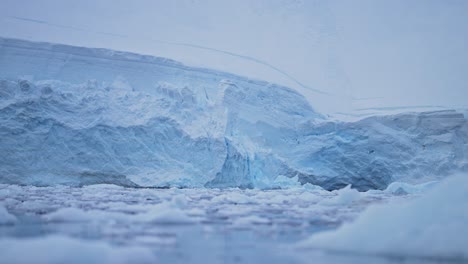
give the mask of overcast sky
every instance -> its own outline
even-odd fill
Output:
[[[348,111],[368,107],[422,106],[426,105],[463,107],[468,105],[468,0],[345,0],[316,1],[310,0],[264,0],[252,1],[232,0],[132,0],[0,0],[0,36],[94,47],[110,48],[172,58],[188,65],[200,66],[218,69],[286,85],[296,89],[305,94],[314,106],[324,112]]]

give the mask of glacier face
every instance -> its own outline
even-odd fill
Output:
[[[169,107],[162,101],[153,99],[136,92],[124,92],[119,94],[119,90],[115,88],[108,89],[88,84],[68,87],[64,84],[45,82],[34,84],[24,81],[17,83],[4,80],[1,84],[2,90],[14,95],[10,102],[3,105],[1,119],[2,150],[4,154],[1,161],[2,181],[16,183],[31,183],[45,185],[50,183],[75,184],[102,182],[133,185],[126,177],[132,176],[133,182],[143,185],[169,185],[172,180],[173,184],[188,185],[197,185],[190,180],[206,181],[210,171],[217,168],[222,161],[215,154],[223,151],[223,145],[215,139],[203,136],[193,137],[182,129],[180,124],[167,116],[150,114],[159,108]]]
[[[295,128],[281,128],[274,132],[261,124],[257,124],[255,131],[267,136],[255,139],[257,149],[265,150],[240,155],[239,151],[242,147],[229,151],[223,170],[215,180],[216,186],[246,184],[240,179],[247,179],[261,187],[265,181],[260,179],[265,173],[297,177],[302,184],[311,183],[329,190],[342,188],[349,184],[360,190],[382,189],[392,182],[399,181],[418,183],[439,179],[451,173],[468,170],[468,161],[466,155],[468,151],[468,123],[464,115],[455,111],[439,111],[437,112],[409,113],[387,116],[370,117],[356,122],[333,122],[329,121],[313,122],[306,122]]]
[[[468,150],[468,123],[464,115],[455,111],[440,111],[436,112],[409,113],[387,116],[374,116],[355,122],[348,123],[332,122],[312,127],[307,127],[301,138],[304,147],[294,151],[293,156],[297,155],[296,166],[301,166],[306,173],[316,175],[317,184],[329,189],[339,188],[351,183],[356,187],[363,190],[375,188],[381,188],[394,181],[401,181],[417,183],[438,179],[459,170],[466,171],[468,167],[466,154]]]
[[[328,189],[337,189],[349,184],[360,190],[383,189],[392,181],[422,182],[459,170],[467,170],[468,123],[463,114],[453,111],[422,113],[411,113],[389,116],[372,117],[355,122],[343,122],[331,121],[315,112],[303,96],[288,88],[217,71],[191,67],[166,59],[101,49],[93,49],[0,38],[0,183],[47,185],[56,184],[79,185],[97,183],[114,183],[128,186],[179,187],[246,187],[271,188],[279,175],[297,179],[302,183],[312,183]]]

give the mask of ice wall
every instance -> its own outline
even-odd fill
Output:
[[[4,154],[0,158],[0,178],[2,182],[45,185],[58,183],[78,185],[102,182],[132,185],[165,187],[169,186],[198,187],[202,186],[222,170],[227,156],[226,134],[235,131],[249,137],[252,131],[238,128],[236,119],[247,120],[254,123],[264,122],[274,127],[293,126],[305,120],[321,118],[300,94],[288,88],[212,70],[188,67],[167,59],[99,49],[91,49],[44,43],[34,43],[18,40],[0,39],[0,117],[1,149]]]
[[[310,182],[332,190],[351,184],[361,190],[384,188],[393,181],[422,182],[436,178],[445,173],[468,168],[466,156],[468,137],[468,124],[463,114],[453,111],[425,113],[411,113],[392,116],[372,117],[353,123],[330,121],[314,111],[302,95],[289,88],[213,70],[189,67],[167,59],[101,49],[93,49],[0,38],[0,182],[39,185],[61,184],[80,185],[106,182],[132,186],[179,187],[271,187],[277,176],[296,177],[302,183]]]

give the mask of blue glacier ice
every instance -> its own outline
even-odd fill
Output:
[[[420,183],[432,181],[454,172],[468,170],[468,123],[463,112],[450,110],[433,112],[407,113],[383,116],[373,116],[353,122],[336,121],[316,112],[303,95],[289,88],[218,71],[187,66],[168,59],[102,49],[95,49],[0,38],[0,166],[0,183],[47,185],[60,184],[78,186],[99,183],[112,183],[127,186],[162,187],[210,187],[277,188],[278,179],[290,178],[302,184],[310,183],[331,190],[342,188],[350,184],[358,190],[384,189],[392,182]]]

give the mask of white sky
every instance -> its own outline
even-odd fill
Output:
[[[285,0],[163,0],[0,0],[0,36],[92,47],[98,47],[129,51],[171,58],[189,65],[212,68],[286,85],[303,92],[318,111],[329,113],[372,107],[431,106],[466,107],[468,102],[468,1],[464,0]]]

